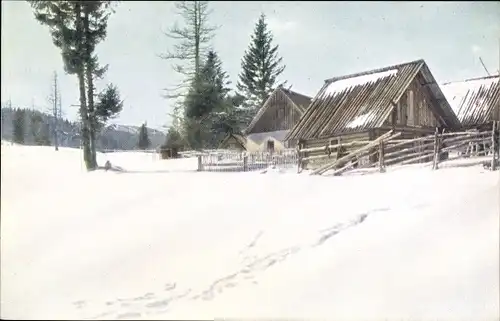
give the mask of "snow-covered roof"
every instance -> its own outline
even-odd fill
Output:
[[[396,69],[390,69],[390,70],[374,73],[361,75],[343,79],[337,80],[332,81],[326,88],[323,93],[321,97],[326,98],[357,86],[363,86],[371,83],[375,83],[387,77],[395,76],[399,71]]]
[[[451,109],[424,60],[419,60],[402,64],[335,78],[327,80],[306,111],[299,121],[291,131],[286,139],[306,139],[332,136],[342,133],[366,130],[372,128],[380,127],[389,116],[395,102],[399,101],[401,96],[418,74],[421,76],[437,102],[437,106],[431,106],[442,125],[452,128],[458,128],[461,124]]]
[[[471,125],[485,123],[491,120],[493,110],[500,104],[500,79],[499,75],[470,79],[462,81],[451,82],[443,84],[441,88],[449,103],[463,125]]]

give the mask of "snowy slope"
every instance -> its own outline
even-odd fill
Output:
[[[1,244],[1,317],[13,319],[41,318],[46,319],[202,318],[233,317],[299,317],[351,320],[438,320],[497,320],[499,316],[499,173],[485,171],[482,167],[446,168],[434,172],[428,169],[409,168],[383,174],[339,177],[315,177],[293,174],[221,173],[195,173],[196,159],[160,161],[148,154],[130,153],[106,155],[113,163],[132,171],[128,173],[84,172],[80,150],[63,149],[57,153],[49,148],[2,145]]]

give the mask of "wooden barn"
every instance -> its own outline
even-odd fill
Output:
[[[221,144],[220,148],[243,149],[251,152],[262,151],[279,151],[285,148],[295,146],[294,141],[289,142],[284,140],[288,133],[299,120],[311,102],[311,98],[288,89],[278,86],[271,94],[259,110],[245,130],[242,135],[234,134],[229,134]]]
[[[325,81],[324,85],[315,97],[301,119],[287,135],[286,140],[298,140],[302,149],[358,141],[371,141],[391,130],[401,133],[400,138],[413,138],[431,134],[435,132],[436,127],[449,130],[457,130],[462,126],[423,59],[407,63],[330,79]]]
[[[500,75],[491,76],[446,83],[440,86],[452,108],[457,115],[459,120],[464,128],[469,129],[491,129],[493,121],[500,121]]]

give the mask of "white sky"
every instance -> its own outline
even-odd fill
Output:
[[[213,24],[221,25],[212,44],[222,58],[223,66],[235,85],[240,70],[241,58],[248,45],[255,23],[262,11],[266,14],[276,43],[287,67],[280,80],[287,80],[294,90],[313,96],[321,87],[325,79],[422,58],[426,60],[434,75],[441,82],[487,75],[479,61],[480,56],[492,74],[499,68],[500,26],[500,2],[303,2],[211,2]],[[173,2],[123,1],[109,21],[108,37],[97,49],[102,63],[110,65],[105,81],[115,83],[119,88],[125,101],[124,109],[116,123],[135,125],[147,121],[149,126],[158,127],[168,123],[171,104],[161,97],[162,88],[175,84],[178,78],[172,70],[169,62],[159,59],[157,55],[171,47],[173,42],[161,33],[177,20],[173,10]],[[68,107],[79,102],[75,76],[64,75],[59,50],[53,45],[47,28],[36,21],[28,4],[24,1],[2,1],[2,34],[1,45],[2,103],[11,98],[13,106],[47,108],[47,97],[50,93],[50,80],[54,71],[58,71],[63,97],[63,109],[68,118],[76,120],[76,107]]]

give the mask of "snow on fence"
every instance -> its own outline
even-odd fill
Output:
[[[270,168],[288,169],[297,167],[298,161],[298,157],[296,149],[288,149],[280,152],[254,152],[250,153],[225,150],[206,151],[198,154],[198,171],[225,172],[240,172],[260,170]]]
[[[158,150],[156,149],[126,149],[128,150],[121,149],[123,150],[117,149],[101,149],[100,152],[105,153],[126,153],[124,152],[135,153],[139,152],[146,153],[158,153]]]

